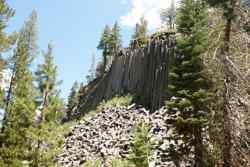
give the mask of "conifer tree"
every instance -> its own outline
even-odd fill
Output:
[[[37,87],[39,91],[39,97],[37,102],[39,106],[36,112],[35,126],[31,126],[29,129],[29,137],[32,142],[32,147],[30,151],[30,166],[32,167],[49,166],[53,164],[53,155],[46,153],[45,149],[41,147],[42,143],[51,143],[54,141],[48,141],[47,136],[50,132],[49,128],[53,128],[58,125],[58,121],[62,121],[64,105],[63,101],[60,97],[58,87],[62,82],[57,80],[57,67],[54,63],[53,56],[53,48],[51,43],[49,43],[47,51],[43,53],[44,59],[44,63],[38,65],[38,69],[35,73],[36,77]]]
[[[17,45],[13,58],[14,66],[13,71],[12,84],[9,88],[14,90],[9,92],[13,98],[13,101],[11,101],[10,106],[6,111],[6,117],[4,125],[4,130],[0,137],[1,143],[0,150],[1,156],[0,163],[2,167],[9,166],[21,166],[22,162],[28,158],[28,151],[31,145],[28,143],[27,130],[31,125],[34,114],[35,106],[33,92],[34,88],[33,83],[33,79],[32,74],[29,68],[36,54],[37,45],[36,44],[36,20],[37,16],[35,11],[33,11],[28,21],[24,25],[19,34],[18,38]]]
[[[148,27],[147,29],[148,24],[144,17],[141,17],[140,22],[136,24],[135,31],[132,37],[132,40],[136,41],[135,40],[139,42],[139,46],[141,46],[145,44],[147,40],[147,33],[148,29],[147,31]]]
[[[121,29],[118,22],[115,22],[114,26],[112,27],[111,34],[110,39],[111,37],[110,41],[111,39],[111,46],[112,52],[116,52],[119,48],[121,48],[122,43],[121,36],[121,32],[120,34]]]
[[[37,71],[35,72],[36,76],[36,80],[38,84],[38,88],[40,92],[41,96],[40,100],[42,100],[38,103],[40,103],[42,110],[42,112],[47,112],[47,115],[52,113],[49,112],[57,112],[55,111],[49,111],[48,108],[52,106],[50,106],[52,101],[55,96],[58,96],[59,92],[57,88],[61,83],[61,81],[58,81],[57,78],[57,67],[54,63],[53,56],[53,49],[52,44],[48,44],[48,49],[46,53],[44,53],[44,63],[39,65]],[[41,114],[46,118],[46,114],[44,113]]]
[[[203,150],[204,150],[203,146],[202,129],[205,125],[207,117],[206,116],[209,111],[209,101],[211,96],[209,79],[205,77],[204,68],[202,62],[202,53],[205,53],[207,42],[207,31],[208,25],[207,14],[207,5],[201,0],[182,0],[180,5],[179,12],[177,16],[177,29],[180,34],[177,40],[177,46],[178,52],[174,59],[171,67],[169,88],[172,93],[172,99],[166,103],[171,110],[177,108],[180,110],[180,114],[176,120],[175,125],[176,129],[179,134],[184,134],[185,138],[189,138],[186,142],[192,140],[186,145],[194,146],[195,158],[195,167],[204,167]]]
[[[98,49],[102,50],[103,62],[103,69],[104,67],[103,71],[104,73],[106,66],[107,62],[107,58],[111,53],[111,47],[110,43],[111,39],[110,36],[111,38],[111,31],[110,27],[106,25],[103,32],[99,43],[97,47]]]
[[[108,56],[112,56],[112,54],[118,51],[121,46],[122,41],[121,40],[120,27],[117,21],[114,25],[111,29],[110,27],[106,25],[102,34],[101,39],[97,47],[99,49],[103,51],[102,53],[103,59],[103,71],[104,73],[106,68],[108,57]]]
[[[77,81],[75,82],[74,83],[70,91],[69,97],[68,97],[67,112],[66,114],[67,118],[70,118],[71,114],[70,116],[72,110],[73,110],[74,107],[78,104],[78,100],[79,86],[78,82]]]

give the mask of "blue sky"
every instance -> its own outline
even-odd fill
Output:
[[[155,29],[159,24],[158,9],[169,4],[168,0],[70,0],[8,0],[9,5],[16,10],[16,14],[14,18],[10,20],[8,31],[19,30],[34,8],[38,14],[38,44],[40,50],[46,50],[48,42],[52,42],[54,46],[54,52],[55,62],[58,66],[59,78],[63,83],[60,88],[62,91],[62,97],[67,97],[70,89],[74,81],[84,81],[91,63],[91,53],[98,53],[96,48],[103,29],[106,24],[111,25],[116,21],[120,22],[122,26],[122,34],[124,43],[126,44],[130,38],[134,25],[143,14],[149,22],[150,29]],[[40,55],[36,63],[40,62],[42,56]],[[100,55],[96,57],[100,60]]]

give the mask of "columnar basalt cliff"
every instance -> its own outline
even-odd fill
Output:
[[[80,90],[79,104],[74,114],[80,114],[85,108],[89,108],[94,107],[104,100],[107,100],[111,98],[116,95],[122,95],[128,93],[130,93],[136,96],[143,105],[147,107],[152,111],[159,109],[162,105],[166,95],[166,88],[168,81],[168,72],[169,62],[170,56],[174,53],[175,43],[175,33],[161,33],[163,34],[153,36],[144,47],[138,47],[135,40],[134,46],[126,49],[121,50],[113,56],[113,61],[107,66],[106,71],[102,76],[96,79]]]

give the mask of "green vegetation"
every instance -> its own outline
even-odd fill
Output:
[[[102,50],[102,55],[103,59],[101,63],[102,63],[102,68],[103,66],[102,73],[105,72],[106,64],[107,66],[108,57],[113,56],[113,54],[117,52],[121,47],[122,43],[120,31],[121,31],[120,27],[117,21],[114,25],[111,29],[107,24],[105,27],[102,34],[101,38],[97,47],[100,50]]]
[[[84,163],[83,167],[101,167],[101,161],[100,160],[90,161],[91,160],[87,161],[88,162]]]
[[[153,148],[153,145],[154,143],[149,132],[150,130],[150,126],[148,123],[144,122],[140,122],[135,128],[134,133],[132,144],[132,151],[131,151],[129,156],[128,161],[136,167],[148,167],[151,160]]]
[[[68,97],[67,107],[66,112],[66,117],[69,118],[70,118],[72,110],[75,108],[78,103],[79,87],[78,83],[76,82],[75,81],[70,91],[70,93]]]
[[[211,89],[212,85],[208,77],[205,73],[204,65],[202,63],[202,54],[205,53],[208,40],[207,38],[208,26],[208,10],[206,3],[200,0],[183,0],[178,10],[177,19],[177,31],[181,34],[177,39],[177,46],[178,52],[175,56],[171,67],[169,91],[173,97],[167,102],[167,106],[171,109],[179,108],[180,113],[176,120],[175,125],[177,131],[179,135],[183,134],[185,137],[183,140],[188,143],[186,147],[193,148],[189,146],[193,144],[195,151],[195,164],[200,167],[204,166],[203,152],[204,146],[202,136],[202,128],[206,127],[207,115],[210,112],[209,107],[212,95]],[[190,154],[191,150],[187,152],[185,147],[181,154],[185,153]]]
[[[115,159],[111,160],[109,167],[133,167],[128,160],[118,159]]]
[[[62,144],[63,133],[67,132],[68,123],[60,127],[59,122],[63,114],[64,104],[62,100],[59,96],[58,86],[60,82],[57,81],[57,68],[53,61],[53,56],[52,47],[49,43],[47,52],[43,54],[45,60],[43,64],[38,65],[38,68],[34,76],[31,68],[34,60],[38,55],[38,47],[36,42],[37,38],[37,16],[36,11],[33,11],[29,18],[21,29],[17,36],[16,48],[15,48],[13,56],[6,62],[11,68],[12,72],[12,76],[9,89],[6,96],[1,99],[4,102],[1,107],[5,108],[5,116],[3,122],[3,128],[1,129],[0,140],[0,166],[3,167],[10,167],[8,166],[18,167],[26,165],[31,167],[50,166],[55,166],[53,159]],[[2,13],[10,11],[5,1],[0,1]],[[1,17],[2,18],[11,16],[12,14]]]
[[[130,46],[136,45],[140,47],[146,46],[145,45],[147,42],[148,38],[147,34],[148,28],[148,24],[144,17],[143,16],[140,20],[140,22],[136,24],[135,31],[132,37],[132,42],[131,40]],[[134,43],[135,42],[137,43]]]
[[[132,104],[133,98],[133,96],[129,95],[125,95],[127,96],[116,96],[110,100],[106,101],[107,102],[103,101],[97,108],[97,111],[100,111],[105,108],[117,107],[122,106],[127,106],[131,104]]]

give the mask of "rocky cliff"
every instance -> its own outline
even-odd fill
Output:
[[[162,33],[162,34],[153,36],[144,47],[138,47],[135,43],[133,47],[121,50],[112,56],[112,61],[107,65],[107,69],[104,74],[87,85],[80,90],[80,97],[79,104],[76,109],[74,115],[80,114],[87,108],[95,107],[97,105],[103,100],[107,100],[111,98],[115,95],[120,95],[124,94],[129,93],[136,95],[141,103],[152,111],[159,109],[162,105],[166,95],[166,88],[168,81],[168,74],[169,60],[171,56],[174,52],[175,44],[175,33]]]

